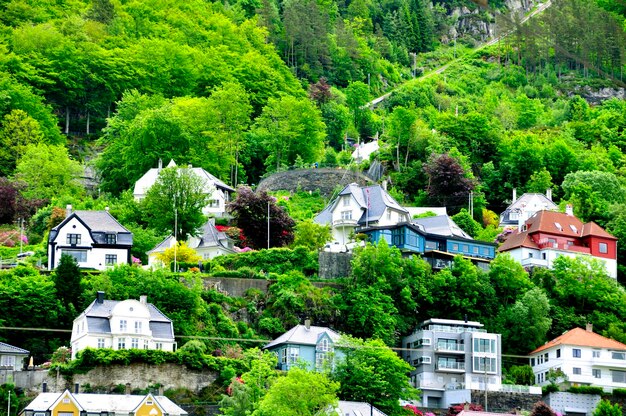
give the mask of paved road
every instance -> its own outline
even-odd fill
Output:
[[[459,61],[467,55],[455,59],[415,79],[423,80],[442,73],[452,64]],[[508,36],[514,32],[514,30],[510,30],[503,34],[490,40],[487,42],[477,47],[467,54],[470,55],[485,48],[493,45],[497,43],[502,39]],[[523,24],[552,5],[551,0],[549,0],[544,3],[540,4],[537,8],[522,18],[519,24]],[[364,105],[365,108],[371,108],[375,107],[390,96],[394,90],[396,90],[408,82],[412,81],[412,79],[396,87],[390,92],[383,95],[375,99]]]

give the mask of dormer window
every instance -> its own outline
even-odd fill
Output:
[[[350,206],[350,196],[348,195],[344,195],[342,198],[344,208]]]
[[[67,244],[74,245],[80,244],[81,242],[81,235],[79,234],[73,234],[69,233],[68,235],[67,233]]]
[[[348,220],[352,219],[352,211],[342,211],[341,214],[341,219],[344,220]]]
[[[556,227],[559,231],[563,231],[563,229],[560,223],[556,222],[554,223]]]
[[[106,234],[106,244],[116,244],[116,234]]]
[[[569,226],[571,230],[575,233],[578,233],[576,226],[572,224],[569,225]]]

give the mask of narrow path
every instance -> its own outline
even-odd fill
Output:
[[[365,108],[375,108],[380,103],[389,97],[392,93],[410,82],[418,80],[420,81],[442,73],[453,64],[468,56],[470,56],[483,49],[497,43],[501,40],[514,33],[514,30],[510,30],[505,33],[486,42],[463,55],[458,57],[443,65],[418,77],[408,80],[392,89],[391,91],[379,97],[374,99],[363,106]],[[530,19],[539,14],[552,5],[551,0],[547,0],[546,2],[539,5],[532,11],[522,18],[519,23],[520,25],[525,23]]]

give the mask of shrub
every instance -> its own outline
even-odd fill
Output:
[[[545,394],[556,392],[558,392],[560,389],[558,385],[556,384],[548,384],[550,385],[543,386],[542,389],[542,393]]]
[[[573,386],[568,389],[568,392],[576,394],[589,394],[602,395],[604,392],[602,387],[596,386]]]
[[[617,389],[613,389],[612,394],[616,397],[626,397],[626,388],[615,388]]]

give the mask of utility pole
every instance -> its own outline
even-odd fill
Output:
[[[485,394],[484,400],[485,404],[485,408],[484,411],[487,412],[488,410],[487,399],[488,389],[487,370],[487,366],[486,364],[487,360],[487,356],[483,357],[484,363],[484,375],[485,391],[484,396]]]
[[[270,247],[270,202],[268,199],[267,206],[267,249],[271,248]]]
[[[7,412],[7,416],[10,416],[11,400],[11,392],[9,389],[8,394],[8,401]]]
[[[22,254],[23,250],[23,224],[24,220],[21,218],[19,218],[18,221],[20,229],[20,254]]]
[[[175,216],[174,237],[174,272],[178,271],[177,270],[177,212],[176,201],[176,197],[174,194],[174,212]]]

